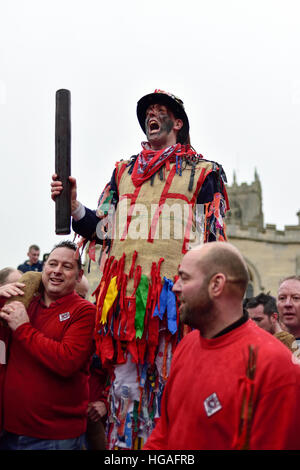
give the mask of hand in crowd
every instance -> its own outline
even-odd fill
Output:
[[[273,325],[274,331],[275,334],[283,331],[287,331],[287,329],[285,325],[279,320],[274,321],[274,320],[271,319]]]
[[[63,185],[62,182],[57,179],[58,175],[53,173],[52,177],[51,188],[51,198],[55,201],[56,197],[60,195],[63,189]],[[78,206],[77,195],[77,186],[76,179],[70,176],[69,179],[71,186],[71,208],[72,212],[75,211]]]
[[[20,326],[25,323],[29,323],[29,318],[24,304],[18,301],[14,301],[10,303],[5,305],[0,312],[0,317],[5,320],[10,328],[14,331]]]
[[[14,282],[12,283],[11,283],[0,286],[0,298],[1,296],[4,297],[9,298],[16,295],[24,295],[24,290],[23,292],[22,287],[25,287],[25,284],[18,282]]]
[[[93,402],[88,403],[88,411],[87,409],[88,416],[93,422],[97,422],[107,414],[107,409],[105,403],[101,401],[97,401]]]

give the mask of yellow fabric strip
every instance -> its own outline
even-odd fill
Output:
[[[100,322],[104,325],[107,321],[107,317],[108,313],[114,302],[118,294],[117,285],[117,276],[116,276],[111,279],[111,280],[109,285],[107,291],[103,304],[102,313]]]

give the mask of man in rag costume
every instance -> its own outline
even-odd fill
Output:
[[[95,336],[97,352],[104,367],[110,372],[109,399],[110,406],[107,433],[108,449],[142,449],[160,414],[161,397],[168,377],[172,355],[178,343],[189,329],[180,323],[176,296],[172,291],[181,257],[187,252],[192,244],[226,240],[224,217],[229,207],[224,182],[226,178],[222,168],[219,164],[205,159],[190,146],[188,118],[181,100],[175,96],[160,90],[156,90],[137,101],[137,116],[141,127],[147,137],[139,154],[117,162],[111,180],[101,194],[96,211],[92,211],[77,201],[76,179],[70,176],[72,206],[73,230],[83,237],[79,243],[80,248],[89,241],[88,251],[90,258],[95,260],[95,243],[101,243],[100,266],[101,280],[95,292],[97,307]],[[62,190],[62,183],[53,174],[52,191],[53,200]]]

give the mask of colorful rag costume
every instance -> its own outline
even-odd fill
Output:
[[[167,114],[173,123],[178,119],[183,123],[176,136],[176,144],[154,151],[148,143],[142,143],[142,151],[128,160],[117,162],[111,181],[101,195],[96,213],[86,208],[79,208],[81,215],[73,223],[73,230],[85,238],[80,242],[83,246],[87,240],[91,240],[88,251],[91,259],[95,260],[95,243],[99,242],[102,246],[99,260],[102,277],[96,291],[97,307],[95,339],[97,352],[104,367],[109,370],[110,380],[108,430],[108,448],[136,449],[141,448],[151,432],[159,415],[162,393],[168,377],[172,355],[178,343],[185,333],[185,328],[180,324],[176,298],[172,289],[182,257],[193,243],[226,239],[224,219],[225,212],[229,208],[224,182],[225,176],[221,166],[205,159],[189,145],[189,122],[181,99],[158,89],[139,100],[137,107],[138,120],[144,133],[154,125],[154,132],[161,132],[160,112]]]
[[[170,374],[163,397],[161,417],[143,450],[231,450],[236,449],[275,450],[300,449],[300,417],[300,367],[293,363],[291,352],[273,336],[256,325],[251,319],[232,330],[212,339],[204,339],[197,329],[185,336],[174,353]]]
[[[168,377],[171,358],[176,346],[184,334],[183,327],[179,325],[179,318],[175,296],[171,290],[182,258],[192,243],[226,239],[224,217],[228,205],[222,168],[218,164],[204,159],[188,145],[179,144],[155,153],[145,146],[140,155],[129,160],[118,162],[111,182],[102,193],[96,215],[87,208],[84,218],[72,224],[74,231],[91,240],[89,252],[93,259],[96,240],[102,242],[100,268],[103,275],[95,293],[97,300],[96,332],[95,337],[97,350],[103,365],[111,371],[110,405],[108,440],[110,448],[138,448],[146,440],[160,414],[160,403],[163,389]]]

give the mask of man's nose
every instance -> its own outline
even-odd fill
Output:
[[[174,284],[172,288],[172,292],[176,293],[180,292],[181,288],[181,286],[180,279],[178,279]]]
[[[62,266],[61,264],[57,264],[54,268],[53,270],[55,274],[61,274],[62,272]]]
[[[156,114],[155,110],[150,110],[147,115],[147,119],[149,122],[149,119],[155,117],[156,115]]]
[[[160,110],[158,106],[154,105],[153,104],[150,108],[149,106],[148,113],[146,114],[154,116],[155,115],[159,114]]]
[[[287,306],[292,306],[292,301],[291,297],[287,296],[284,302],[284,305]]]

